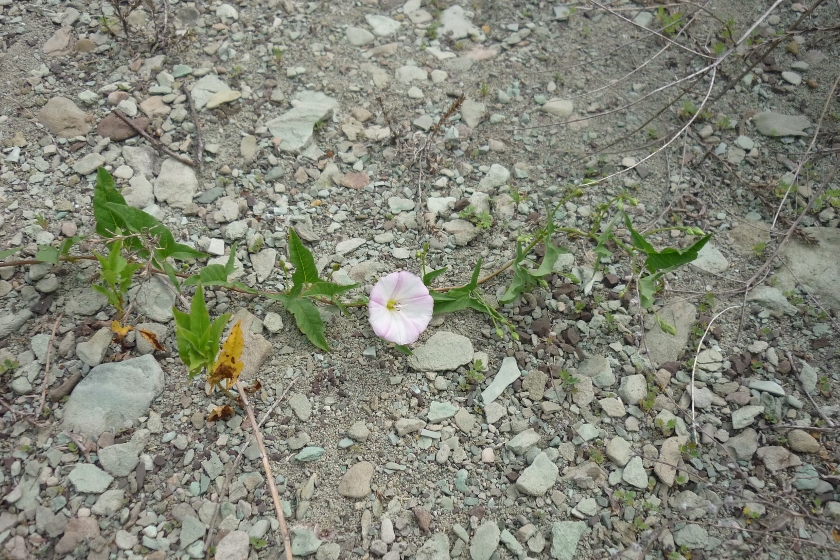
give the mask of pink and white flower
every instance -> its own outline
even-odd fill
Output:
[[[371,292],[368,305],[370,323],[376,335],[390,342],[403,345],[415,342],[428,325],[432,317],[434,303],[428,289],[419,277],[409,272],[399,271],[388,275],[380,279],[374,286]]]

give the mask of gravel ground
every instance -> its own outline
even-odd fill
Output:
[[[714,43],[740,37],[771,4],[723,2],[698,13],[689,30],[672,40],[664,7],[626,2],[575,5],[480,0],[460,7],[449,0],[163,2],[168,18],[143,8],[130,15],[131,40],[116,38],[120,23],[109,2],[0,0],[0,250],[24,247],[0,266],[0,549],[6,558],[217,558],[283,558],[282,539],[251,428],[242,410],[223,422],[207,420],[224,395],[207,395],[202,375],[191,381],[177,356],[172,308],[186,303],[163,277],[138,277],[130,293],[132,325],[153,332],[169,351],[158,351],[133,332],[117,344],[108,328],[116,310],[89,287],[99,279],[95,261],[8,265],[34,256],[38,247],[93,233],[92,197],[97,167],[108,169],[128,204],[159,218],[182,241],[225,263],[235,244],[235,279],[263,290],[285,289],[288,227],[304,238],[322,272],[337,282],[361,284],[349,296],[366,294],[379,276],[402,269],[419,273],[417,253],[428,243],[427,265],[447,268],[440,285],[465,282],[479,257],[488,273],[514,257],[517,236],[532,229],[576,185],[603,178],[557,211],[557,225],[589,230],[605,202],[624,191],[640,202],[627,210],[638,228],[697,226],[715,235],[696,262],[668,275],[653,309],[641,311],[632,283],[633,263],[614,245],[604,258],[588,239],[554,236],[566,249],[545,284],[501,308],[519,338],[499,337],[487,317],[466,311],[436,317],[407,358],[373,335],[363,310],[322,309],[332,352],[321,352],[296,330],[293,317],[268,300],[216,289],[206,294],[212,316],[230,311],[246,330],[244,380],[262,385],[252,396],[297,558],[422,558],[839,558],[837,422],[840,245],[837,152],[836,76],[840,73],[839,5],[820,5],[787,36],[807,6],[783,2],[714,74],[713,98],[732,79],[736,84],[663,150],[656,150],[685,126],[709,91],[711,71],[682,99],[665,108],[692,75],[714,59]],[[504,273],[482,287],[488,301],[497,302],[512,277]],[[665,231],[650,238],[659,247],[688,245],[685,233]],[[738,76],[774,37],[784,38],[770,56],[743,77]],[[808,209],[789,240],[784,235],[827,180],[828,191]],[[147,134],[143,138],[112,113],[119,110]],[[655,317],[676,327],[676,336],[662,332]],[[101,249],[90,237],[81,250]]]

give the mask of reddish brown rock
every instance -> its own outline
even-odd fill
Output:
[[[96,519],[89,517],[74,518],[69,521],[66,526],[62,537],[55,547],[55,552],[62,556],[71,552],[80,544],[84,541],[96,538],[100,535],[100,530]]]
[[[340,182],[341,186],[357,190],[361,190],[371,182],[367,173],[361,172],[349,172],[343,176]]]
[[[72,100],[62,97],[54,97],[48,101],[38,114],[38,121],[49,129],[52,134],[61,138],[71,138],[85,135],[92,128],[88,121],[88,115],[78,108]]]
[[[113,141],[122,141],[137,135],[137,132],[119,118],[115,114],[111,113],[100,121],[97,127],[97,133],[104,138],[109,138]],[[149,118],[141,116],[129,120],[141,129],[145,130],[151,122]]]
[[[72,28],[68,26],[65,26],[56,31],[51,38],[47,40],[43,47],[43,52],[48,55],[53,56],[64,54],[73,46],[73,37]]]

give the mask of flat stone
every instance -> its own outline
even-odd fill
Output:
[[[386,16],[375,14],[366,14],[365,17],[366,22],[371,26],[372,33],[377,36],[382,37],[393,35],[399,30],[401,26],[400,22]]]
[[[622,438],[617,436],[608,441],[606,446],[605,453],[608,459],[618,466],[623,467],[628,463],[632,455],[631,452],[631,444]]]
[[[292,554],[301,557],[310,555],[316,553],[322,542],[312,530],[304,527],[295,527],[290,529],[291,536]]]
[[[748,384],[748,388],[763,392],[769,393],[775,396],[784,397],[786,393],[784,389],[779,384],[774,381],[764,380],[751,380]]]
[[[657,322],[653,319],[646,326],[648,330],[646,337],[646,342],[651,362],[657,365],[673,361],[677,361],[684,350],[687,346],[689,334],[696,319],[696,306],[683,301],[663,306],[658,315],[662,320],[675,327],[677,335],[672,335],[662,331]]]
[[[95,440],[103,432],[110,429],[117,430],[129,425],[148,413],[150,403],[162,392],[164,385],[164,375],[159,363],[150,355],[96,366],[89,373],[74,389],[65,405],[62,425],[64,429],[76,431]]]
[[[461,104],[461,113],[463,121],[471,128],[476,128],[482,121],[486,114],[486,105],[484,104],[468,98]]]
[[[723,444],[724,448],[737,460],[744,461],[750,461],[758,448],[758,434],[753,428],[747,428],[740,434],[731,438]]]
[[[153,276],[149,281],[145,282],[134,292],[132,296],[138,312],[150,320],[157,323],[166,323],[173,318],[172,308],[175,303],[177,291],[167,278],[159,276]]]
[[[95,153],[91,153],[82,158],[73,165],[73,170],[80,175],[87,175],[96,171],[98,167],[102,166],[105,162],[104,158],[101,154]]]
[[[540,442],[540,436],[534,429],[530,428],[519,433],[506,443],[506,448],[515,454],[520,456],[524,455],[532,448]]]
[[[104,492],[114,479],[113,477],[94,465],[89,463],[78,463],[68,475],[68,479],[73,485],[77,492],[84,493],[93,493],[98,494]]]
[[[512,357],[505,357],[499,370],[488,387],[481,393],[482,401],[485,406],[496,400],[504,391],[509,386],[517,379],[519,379],[521,375],[516,359]]]
[[[560,522],[553,522],[551,530],[551,546],[550,550],[551,558],[558,560],[573,560],[576,556],[577,547],[582,536],[589,530],[586,523],[582,521],[564,521]]]
[[[492,164],[488,172],[481,180],[478,187],[480,191],[490,191],[507,184],[510,178],[510,171],[502,165],[496,164]]]
[[[168,158],[163,161],[160,173],[154,183],[154,194],[157,201],[166,203],[173,208],[183,209],[192,202],[199,186],[198,180],[194,169],[174,159]]]
[[[672,437],[665,440],[665,441],[660,449],[658,461],[654,465],[654,472],[665,485],[672,487],[676,479],[677,468],[682,460],[681,447],[684,442],[684,437]]]
[[[772,472],[802,465],[802,461],[794,454],[783,447],[777,446],[768,446],[757,449],[757,455],[764,463],[767,469]]]
[[[648,392],[647,385],[647,381],[644,375],[638,374],[623,377],[619,388],[617,392],[620,398],[628,404],[635,405],[642,401],[646,397]]]
[[[521,474],[516,483],[517,489],[526,494],[532,496],[543,496],[547,491],[553,487],[557,480],[559,472],[557,465],[549,458],[545,452],[541,452],[536,457],[532,463]]]
[[[113,334],[109,328],[103,327],[96,332],[89,340],[76,344],[76,355],[85,363],[91,367],[98,366],[104,358],[112,339]]]
[[[125,477],[134,471],[139,461],[139,457],[145,446],[149,437],[149,433],[147,429],[137,430],[128,443],[116,444],[100,449],[98,454],[100,462],[103,468],[112,475],[116,477]]]
[[[715,274],[722,274],[728,269],[729,263],[720,250],[711,243],[707,243],[698,253],[697,258],[690,263],[693,266],[704,271]]]
[[[749,405],[732,412],[731,419],[732,417],[732,424],[734,429],[742,429],[752,424],[756,417],[765,412],[765,408],[763,406],[755,405]]]
[[[681,547],[685,547],[690,550],[701,549],[705,548],[709,542],[709,538],[707,530],[701,526],[693,524],[688,524],[683,527],[674,533],[674,542]]]
[[[488,520],[483,523],[476,529],[475,534],[471,542],[469,549],[471,560],[489,560],[493,555],[498,547],[500,539],[501,532],[496,521]]]
[[[207,109],[213,109],[227,103],[230,103],[237,100],[241,97],[241,93],[236,90],[225,90],[213,94],[208,100],[206,106]]]
[[[340,106],[335,99],[318,92],[308,92],[300,93],[298,104],[282,115],[265,123],[269,131],[275,138],[280,138],[279,149],[286,152],[297,153],[304,149],[311,143],[313,136],[313,128],[317,123],[332,117],[334,111]]]
[[[840,290],[837,286],[837,282],[840,277],[840,261],[837,257],[837,251],[840,246],[840,229],[832,227],[808,227],[803,229],[804,233],[817,241],[812,245],[793,238],[782,247],[781,254],[788,266],[779,268],[774,277],[778,280],[777,288],[784,291],[790,290],[799,283],[808,286],[810,292],[817,296],[822,304],[832,310],[840,311]]]
[[[359,27],[350,26],[345,30],[345,35],[349,43],[354,46],[362,46],[370,43],[375,40],[375,36],[367,30]]]
[[[112,490],[107,490],[98,497],[95,503],[91,508],[91,512],[96,515],[107,517],[111,516],[120,511],[124,505],[125,495],[125,491],[121,489],[116,489]]]
[[[92,127],[88,122],[88,115],[82,111],[69,99],[62,97],[54,97],[48,101],[38,114],[38,121],[46,127],[55,136],[61,138],[70,138],[86,135]]]
[[[540,110],[553,116],[563,118],[571,116],[574,111],[574,103],[570,100],[554,98],[548,101],[540,107]]]
[[[806,431],[804,430],[796,429],[794,430],[790,430],[787,434],[788,445],[792,451],[803,453],[818,453],[821,447],[819,441]]]
[[[751,120],[762,135],[770,137],[797,136],[805,136],[808,134],[803,130],[812,127],[810,120],[805,115],[786,115],[770,111],[755,114]]]
[[[623,481],[639,489],[646,489],[648,485],[648,476],[643,465],[643,459],[639,456],[633,456],[625,467],[622,476]]]
[[[250,548],[250,538],[247,532],[239,530],[235,530],[230,532],[221,539],[217,545],[214,558],[217,560],[247,560]]]
[[[449,540],[447,535],[443,533],[437,533],[427,540],[417,551],[416,555],[414,556],[415,560],[448,560],[450,556]]]
[[[445,37],[455,40],[466,38],[472,36],[477,36],[482,33],[472,22],[467,16],[465,11],[460,5],[454,5],[444,10],[440,15],[440,21],[441,25],[438,30],[438,36]]]
[[[408,358],[409,366],[418,371],[450,371],[471,362],[473,357],[473,347],[470,339],[464,336],[446,331],[438,331],[421,346],[414,351],[413,355]]]
[[[369,495],[371,491],[371,482],[374,472],[374,466],[370,463],[366,461],[362,461],[349,468],[342,477],[338,487],[338,493],[345,497],[353,499],[361,499]]]
[[[311,416],[311,411],[312,409],[311,404],[306,396],[300,393],[293,393],[289,398],[288,402],[294,413],[298,419],[304,422],[308,421]]]
[[[460,408],[450,403],[434,401],[431,402],[428,414],[428,421],[433,424],[436,424],[453,417],[457,413]]]

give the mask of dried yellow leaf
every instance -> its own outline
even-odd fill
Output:
[[[222,346],[220,354],[213,367],[212,373],[208,377],[208,382],[212,385],[220,385],[223,380],[225,381],[225,389],[230,389],[236,382],[244,366],[241,358],[244,347],[244,339],[241,327],[241,320],[232,329],[228,337]]]

